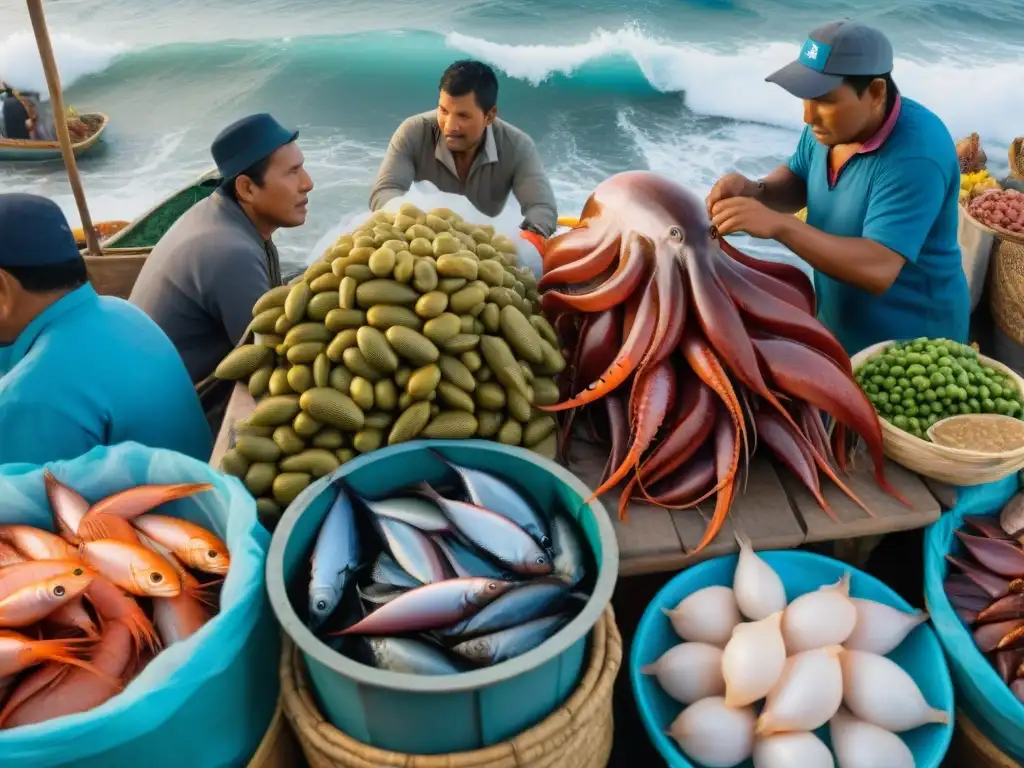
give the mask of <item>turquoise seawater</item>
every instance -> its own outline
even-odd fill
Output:
[[[456,58],[475,57],[491,63],[500,73],[499,113],[534,136],[552,178],[562,214],[576,214],[595,184],[616,171],[643,167],[666,173],[702,195],[721,173],[737,169],[756,177],[783,162],[794,146],[802,121],[800,104],[763,78],[795,55],[809,29],[834,18],[851,17],[886,29],[898,51],[894,75],[904,93],[937,111],[956,137],[978,130],[995,168],[1005,168],[1006,145],[1024,130],[1024,51],[1016,38],[1024,0],[968,4],[937,0],[843,0],[823,11],[817,3],[776,0],[650,0],[640,3],[467,0],[384,0],[331,3],[321,0],[176,0],[65,0],[45,3],[68,103],[81,110],[100,109],[112,117],[105,149],[80,161],[93,219],[130,219],[211,165],[208,146],[220,128],[247,112],[268,111],[302,131],[300,141],[316,185],[306,226],[279,234],[283,255],[292,262],[307,261],[330,233],[366,209],[369,188],[392,131],[405,116],[434,107],[439,73]],[[0,77],[20,87],[45,87],[23,1],[0,0]],[[0,164],[1,191],[35,191],[55,198],[77,223],[77,215],[61,162]],[[507,219],[519,220],[513,201]]]

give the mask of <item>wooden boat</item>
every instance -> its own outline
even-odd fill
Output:
[[[41,160],[61,159],[61,154],[59,141],[46,141],[0,138],[0,161]],[[99,142],[109,122],[108,115],[98,113],[82,113],[77,116],[91,129],[88,136],[73,143],[72,148],[76,157],[95,147]]]
[[[181,216],[193,206],[213,193],[222,181],[216,170],[210,170],[183,187],[171,193],[124,227],[118,229],[100,242],[102,254],[99,258],[84,254],[93,286],[99,293],[127,298],[149,254],[160,239]],[[101,233],[112,222],[104,222],[94,225]]]

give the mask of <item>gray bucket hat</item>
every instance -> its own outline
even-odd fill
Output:
[[[887,37],[880,30],[848,20],[841,20],[819,27],[810,33],[798,58],[766,78],[767,82],[775,83],[798,98],[807,100],[820,98],[839,86],[846,76],[881,75],[891,73],[893,66],[893,48]]]

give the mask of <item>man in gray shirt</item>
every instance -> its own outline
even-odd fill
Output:
[[[279,227],[298,227],[305,222],[312,181],[305,170],[303,154],[296,144],[297,132],[287,130],[266,113],[246,117],[223,130],[213,143],[212,153],[224,183],[213,195],[195,205],[168,230],[148,257],[129,299],[144,311],[168,334],[180,353],[194,383],[200,383],[214,372],[215,367],[242,339],[252,318],[252,306],[266,291],[281,284],[279,256],[270,238]]]
[[[520,204],[524,220],[520,226],[544,237],[552,235],[557,225],[556,205],[553,192],[532,139],[522,131],[496,117],[498,84],[493,70],[484,63],[473,61],[457,61],[445,70],[440,81],[438,109],[407,118],[393,135],[370,196],[370,210],[379,210],[390,200],[406,193],[414,181],[429,181],[442,191],[463,195],[484,214],[493,217],[501,213],[511,191]]]

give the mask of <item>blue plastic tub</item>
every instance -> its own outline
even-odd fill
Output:
[[[680,573],[659,591],[645,611],[634,638],[630,662],[630,676],[636,702],[644,725],[655,746],[671,768],[701,768],[684,756],[673,739],[664,733],[683,707],[661,690],[655,677],[641,674],[642,667],[657,660],[668,649],[682,642],[661,609],[672,609],[684,598],[702,588],[715,585],[731,586],[738,555],[712,559]],[[949,713],[949,724],[929,725],[901,734],[913,753],[917,768],[938,768],[949,746],[952,735],[954,714],[953,691],[949,670],[934,632],[927,623],[917,627],[889,657],[909,673],[918,685],[930,705]],[[905,611],[912,611],[911,606],[885,584],[853,567],[831,558],[803,551],[772,551],[758,553],[779,575],[785,586],[788,600],[838,581],[846,570],[851,572],[851,595],[880,602]],[[816,733],[829,744],[826,725]],[[749,768],[753,763],[749,760],[741,765]]]
[[[610,601],[617,580],[618,546],[608,515],[599,501],[582,505],[592,492],[573,475],[557,464],[533,452],[488,441],[423,440],[398,445],[360,456],[307,488],[287,509],[274,533],[268,557],[267,580],[271,604],[283,628],[299,647],[325,719],[353,738],[378,748],[413,754],[444,754],[482,748],[507,740],[542,720],[565,701],[578,683],[585,659],[588,635]],[[580,613],[557,634],[531,652],[495,666],[452,676],[420,676],[381,670],[358,663],[332,650],[305,626],[289,601],[288,586],[307,571],[309,551],[334,495],[324,492],[335,478],[343,477],[356,494],[377,499],[424,480],[434,483],[452,477],[427,448],[434,449],[456,463],[490,472],[516,487],[541,510],[557,509],[576,516],[599,569],[592,595]]]

